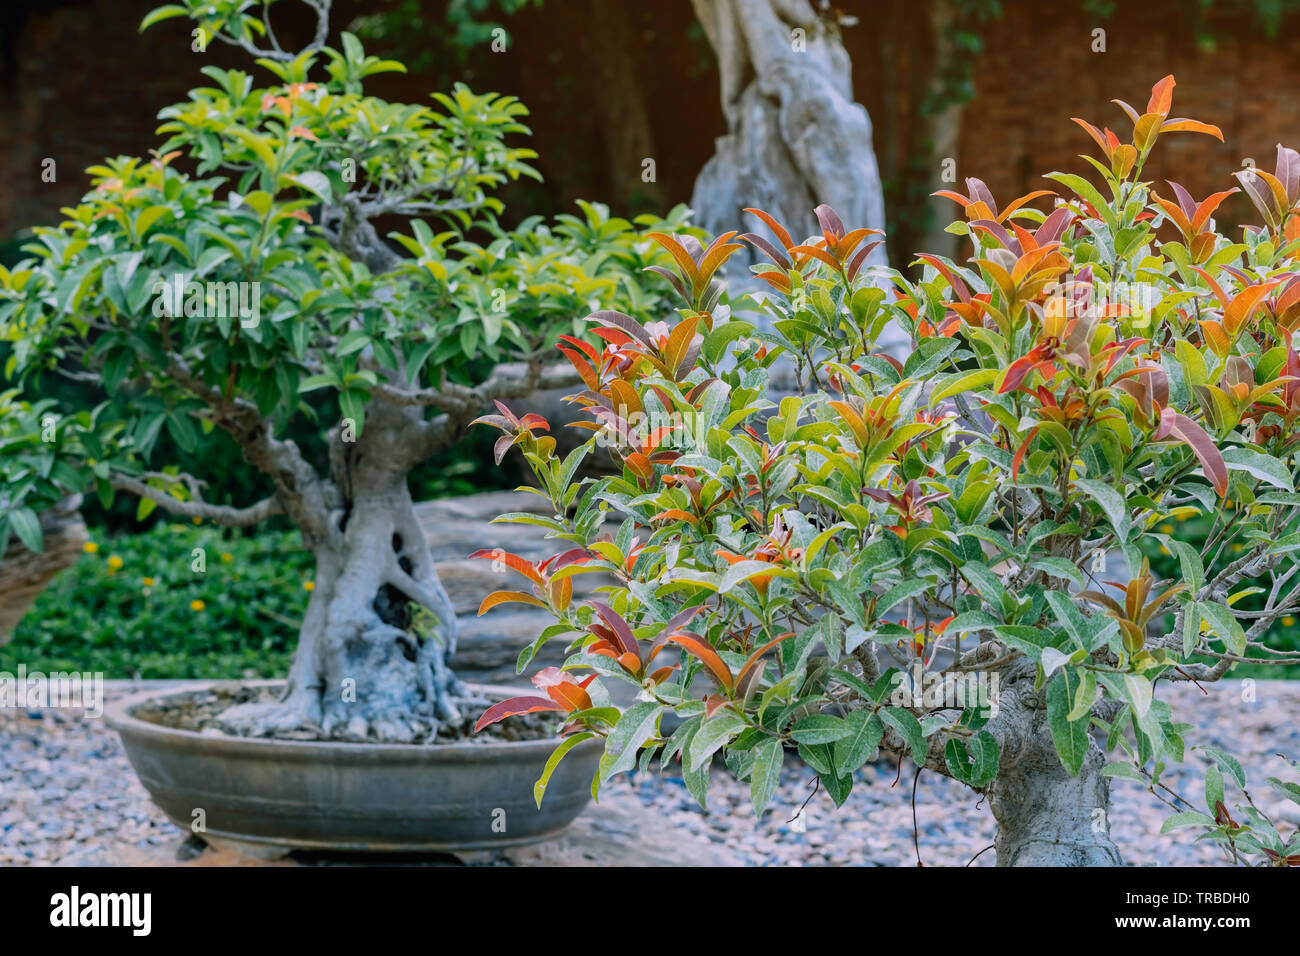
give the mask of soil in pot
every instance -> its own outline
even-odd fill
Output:
[[[191,692],[157,697],[136,706],[131,713],[135,718],[164,727],[213,735],[236,736],[222,721],[223,713],[234,706],[250,703],[266,703],[276,701],[280,692],[280,687],[252,685],[229,682]],[[486,707],[466,707],[461,720],[453,725],[441,721],[436,737],[413,746],[429,744],[484,744],[556,738],[554,719],[547,715],[529,714],[512,717],[488,726],[476,734],[472,728]],[[307,730],[276,733],[273,739],[318,740],[323,739]]]

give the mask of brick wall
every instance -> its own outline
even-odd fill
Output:
[[[1237,184],[1230,176],[1247,157],[1272,172],[1276,142],[1300,148],[1300,79],[1292,67],[1300,58],[1300,36],[1283,30],[1271,40],[1253,23],[1229,19],[1214,22],[1215,50],[1202,49],[1180,13],[1193,4],[1158,0],[1118,3],[1116,15],[1102,22],[1087,17],[1076,2],[1032,3],[1011,0],[1002,19],[989,27],[984,53],[975,66],[977,97],[964,113],[958,176],[984,178],[1000,203],[1032,190],[1053,185],[1039,177],[1048,171],[1092,172],[1078,154],[1098,152],[1088,135],[1068,118],[1076,115],[1098,126],[1108,125],[1125,141],[1131,134],[1131,123],[1111,98],[1123,99],[1142,112],[1154,82],[1171,72],[1177,77],[1173,113],[1220,126],[1225,143],[1203,135],[1170,132],[1158,142],[1144,175],[1161,185],[1170,178],[1187,187],[1196,199]],[[1256,215],[1244,196],[1235,196],[1221,206],[1220,223],[1254,222]],[[1105,28],[1106,53],[1092,53],[1093,28]]]
[[[1078,155],[1093,144],[1068,118],[1077,115],[1126,135],[1129,121],[1108,100],[1121,97],[1141,108],[1154,81],[1170,71],[1178,75],[1174,112],[1221,125],[1227,144],[1191,134],[1171,134],[1159,147],[1149,172],[1155,179],[1176,178],[1199,197],[1232,184],[1229,175],[1248,156],[1270,170],[1276,141],[1300,146],[1300,82],[1291,66],[1300,59],[1300,36],[1284,30],[1270,40],[1248,21],[1227,19],[1214,23],[1217,49],[1203,50],[1183,16],[1188,0],[1119,0],[1117,13],[1104,22],[1088,19],[1079,0],[1004,0],[1004,16],[987,27],[984,52],[975,63],[976,98],[965,112],[956,174],[986,179],[1000,202],[1045,184],[1038,176],[1050,170],[1089,171]],[[204,55],[191,52],[184,22],[172,21],[139,34],[136,25],[157,0],[0,0],[13,6],[0,16],[0,239],[27,225],[57,222],[59,207],[74,203],[87,187],[83,168],[111,154],[140,154],[155,144],[156,111],[198,83],[201,64],[247,66],[243,53],[216,44]],[[600,199],[619,196],[627,172],[607,168],[589,101],[594,76],[583,34],[585,0],[547,0],[542,9],[515,18],[516,51],[475,61],[472,85],[514,93],[534,108],[531,123],[547,185],[521,198],[521,208],[558,212],[578,196]],[[701,61],[700,40],[686,41],[692,18],[688,0],[597,0],[624,4],[635,42],[629,54],[644,82],[659,173],[657,203],[688,201],[693,180],[723,130],[714,71]],[[879,138],[894,125],[884,111],[913,109],[907,96],[878,89],[881,59],[894,63],[901,48],[920,50],[913,28],[880,15],[877,0],[837,0],[863,21],[845,35],[857,69],[858,98],[871,109]],[[421,102],[431,86],[427,76],[386,77],[381,94]],[[1251,219],[1246,199],[1236,196],[1223,207],[1222,220]],[[1092,28],[1106,29],[1107,53],[1092,53]],[[41,160],[57,162],[57,182],[41,182]],[[950,217],[953,205],[936,199],[934,209]],[[10,12],[24,6],[33,11],[22,21]],[[359,0],[340,0],[340,7],[361,7]]]

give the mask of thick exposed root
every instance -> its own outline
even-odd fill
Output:
[[[244,736],[257,737],[316,738],[321,737],[321,702],[319,692],[314,688],[292,687],[283,700],[241,704],[224,711],[217,723],[228,732]]]

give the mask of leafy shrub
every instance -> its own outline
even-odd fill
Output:
[[[285,673],[312,582],[311,559],[290,531],[253,537],[190,524],[161,524],[144,533],[111,537],[94,534],[81,561],[55,578],[17,628],[12,642],[0,650],[0,671],[14,672],[20,662],[30,670],[102,671],[109,678],[139,677],[149,679],[275,677]],[[194,548],[203,550],[203,572],[196,571]]]
[[[12,535],[33,551],[43,550],[39,513],[66,498],[69,487],[78,484],[73,460],[85,453],[79,442],[75,426],[85,426],[93,420],[92,414],[82,412],[74,422],[61,420],[52,413],[53,402],[46,400],[30,403],[20,399],[16,390],[0,392],[0,556],[2,560]]]
[[[751,210],[772,236],[742,236],[772,261],[754,270],[770,291],[756,298],[774,322],[769,333],[719,307],[715,271],[739,246],[729,232],[707,246],[657,235],[676,263],[681,306],[673,320],[645,324],[611,310],[591,314],[600,345],[572,338],[564,347],[587,386],[572,398],[592,415],[593,438],[562,460],[539,418],[502,410],[482,420],[522,447],[554,514],[541,519],[563,550],[540,564],[508,557],[529,588],[489,595],[482,610],[517,601],[544,606],[557,618],[520,657],[521,670],[546,640],[572,640],[565,669],[546,668],[533,681],[542,693],[501,704],[482,723],[533,710],[564,713],[562,753],[582,738],[606,738],[595,786],[638,764],[681,758],[687,787],[704,804],[711,756],[721,752],[761,813],[772,796],[786,745],[795,746],[837,805],[849,796],[855,770],[880,747],[990,794],[999,813],[997,781],[1040,737],[1070,775],[1129,776],[1155,785],[1168,762],[1183,760],[1187,727],[1154,692],[1159,681],[1217,679],[1252,655],[1271,623],[1299,608],[1300,497],[1295,490],[1300,361],[1290,339],[1300,322],[1300,154],[1279,147],[1277,173],[1237,174],[1267,223],[1235,242],[1215,232],[1211,213],[1234,189],[1197,203],[1176,183],[1167,191],[1141,179],[1157,139],[1179,131],[1222,136],[1211,125],[1169,117],[1174,78],[1156,83],[1144,112],[1120,103],[1135,125],[1131,143],[1078,119],[1105,158],[1086,157],[1103,184],[1062,172],[1046,177],[1070,191],[1046,213],[1029,205],[1044,189],[1000,207],[978,179],[954,198],[966,215],[950,228],[972,243],[965,265],[922,253],[923,281],[861,266],[872,231],[847,228],[827,206],[816,210],[823,234],[801,243],[762,211]],[[598,441],[615,446],[623,473],[594,481],[573,478]],[[596,571],[616,578],[596,601],[572,602],[572,577]],[[1209,537],[1196,548],[1165,527],[1171,514],[1209,521]],[[901,360],[875,350],[882,329],[891,322],[911,336],[912,353]],[[769,373],[779,358],[795,368],[796,394],[774,397]],[[1153,575],[1141,549],[1154,543],[1177,557],[1178,571]],[[1241,582],[1262,578],[1271,590],[1254,613],[1239,604]],[[603,683],[631,683],[640,694],[625,710],[612,705]],[[990,700],[971,690],[970,677],[1001,678]],[[1106,582],[1109,555],[1125,559],[1127,580]],[[613,538],[597,536],[608,513],[623,521]],[[668,711],[684,719],[671,735],[659,729]],[[1108,765],[1089,733],[1105,732]]]
[[[103,388],[84,397],[96,413],[59,410],[78,431],[66,457],[80,467],[59,477],[70,490],[96,489],[106,507],[123,488],[143,497],[137,515],[195,499],[196,482],[186,478],[176,459],[195,464],[200,476],[223,469],[269,427],[318,459],[328,457],[329,430],[345,418],[360,437],[373,402],[454,412],[432,454],[451,445],[483,403],[475,389],[528,389],[542,377],[537,351],[597,305],[648,315],[663,297],[639,282],[645,267],[664,259],[644,232],[685,228],[686,207],[628,222],[598,204],[579,202],[580,214],[528,219],[512,230],[498,223],[503,207],[491,190],[518,177],[536,177],[531,150],[507,142],[528,130],[521,121],[528,110],[513,97],[474,93],[463,85],[434,96],[434,108],[389,102],[363,93],[366,78],[405,67],[366,54],[355,36],[345,32],[337,49],[319,37],[298,55],[255,47],[268,28],[241,0],[161,6],[143,24],[188,14],[210,38],[248,47],[275,82],[259,87],[245,70],[203,67],[208,84],[159,113],[164,142],[146,158],[117,157],[90,168],[92,189],[58,226],[35,228],[24,259],[0,272],[0,337],[9,345],[5,373],[32,386],[57,365]],[[410,227],[387,236],[406,256],[378,236],[372,221],[403,221]],[[312,4],[326,30],[329,3]],[[273,479],[262,475],[255,490],[267,494]],[[234,441],[208,442],[216,428]]]

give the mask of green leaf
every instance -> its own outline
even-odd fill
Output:
[[[1141,783],[1145,785],[1148,780],[1131,764],[1120,761],[1115,761],[1106,764],[1101,771],[1102,775],[1108,777],[1121,777]]]
[[[729,710],[723,710],[704,722],[693,736],[684,753],[684,764],[688,769],[695,770],[705,766],[715,752],[746,727],[745,721],[737,714]]]
[[[852,732],[851,726],[843,719],[828,715],[815,714],[802,719],[791,728],[790,736],[796,741],[803,744],[818,744],[834,742],[846,737]]]
[[[1083,574],[1073,562],[1061,557],[1043,557],[1035,560],[1030,564],[1030,568],[1044,571],[1050,576],[1076,584],[1081,589],[1085,587],[1085,580]]]
[[[1118,541],[1122,543],[1127,540],[1131,527],[1131,523],[1128,506],[1123,496],[1113,488],[1103,482],[1087,479],[1076,479],[1075,485],[1095,500],[1101,508],[1116,533]]]
[[[542,774],[536,782],[533,789],[536,805],[540,811],[547,785],[554,771],[563,757],[578,744],[597,735],[591,732],[584,731],[565,738],[552,753],[546,763]]]
[[[1045,175],[1044,178],[1051,179],[1061,183],[1093,206],[1111,230],[1115,231],[1118,224],[1116,220],[1114,211],[1094,186],[1084,177],[1074,174],[1054,172]]]
[[[25,547],[34,552],[43,552],[43,536],[39,520],[34,512],[30,508],[20,507],[9,514],[11,528]]]
[[[1047,692],[1048,721],[1052,737],[1063,766],[1072,775],[1078,775],[1086,756],[1090,742],[1088,731],[1091,719],[1086,717],[1073,721],[1068,719],[1081,678],[1077,671],[1066,668],[1048,683]]]
[[[731,565],[721,577],[718,587],[718,593],[724,593],[741,583],[760,574],[772,572],[779,569],[771,563],[752,560],[744,560]]]
[[[1175,828],[1193,825],[1208,826],[1212,827],[1216,825],[1214,819],[1206,814],[1195,811],[1183,811],[1172,815],[1166,819],[1161,828],[1161,834],[1166,833]]]
[[[888,590],[879,598],[876,608],[876,615],[880,616],[904,601],[922,594],[932,587],[932,582],[924,578],[912,578]]]
[[[1217,766],[1211,765],[1206,768],[1205,779],[1205,793],[1206,805],[1211,814],[1215,814],[1217,810],[1217,804],[1225,802],[1224,776]]]
[[[637,752],[651,737],[655,736],[663,706],[653,701],[637,701],[626,710],[607,739],[605,751],[601,758],[597,775],[593,787],[593,794],[599,785],[618,773],[630,771],[635,764]]]
[[[884,726],[879,716],[865,708],[850,713],[844,720],[849,729],[849,733],[835,742],[834,753],[834,764],[843,774],[851,773],[863,765],[878,747],[884,731]]]
[[[1295,491],[1289,468],[1276,458],[1245,447],[1230,447],[1222,450],[1222,456],[1225,464],[1231,470],[1243,471],[1259,480],[1287,491]]]
[[[918,765],[923,765],[927,753],[925,737],[920,723],[912,713],[900,707],[891,706],[880,710],[879,715],[882,720],[900,734],[908,744],[913,759]]]
[[[359,351],[369,344],[370,338],[367,332],[358,329],[350,331],[341,338],[335,350],[335,355],[344,356]]]
[[[359,435],[364,427],[365,406],[369,396],[366,392],[355,389],[347,389],[339,391],[339,404],[344,418],[351,419],[355,425],[355,432]]]
[[[1242,765],[1236,758],[1219,748],[1211,746],[1201,746],[1197,748],[1207,754],[1218,764],[1219,768],[1231,775],[1238,787],[1245,788],[1245,775]]]
[[[982,730],[965,742],[954,736],[947,741],[944,752],[945,762],[955,777],[973,787],[984,787],[993,780],[998,771],[1000,751],[995,738],[986,730]]]
[[[158,22],[168,19],[181,16],[187,16],[189,11],[183,6],[176,4],[168,4],[151,10],[142,20],[138,28],[138,32],[142,32],[149,27]]]
[[[751,774],[751,802],[756,816],[761,816],[767,807],[779,783],[781,765],[783,761],[784,749],[779,739],[771,738],[760,744],[756,749],[756,755]]]
[[[931,393],[928,404],[932,407],[938,405],[941,401],[954,395],[975,390],[986,386],[995,381],[999,374],[999,369],[990,368],[955,374],[944,378],[945,384]]]
[[[1241,655],[1245,652],[1248,638],[1242,626],[1228,608],[1220,604],[1208,602],[1197,602],[1196,607],[1200,610],[1202,618],[1209,627],[1213,636],[1219,638],[1233,655]]]
[[[1153,698],[1153,687],[1148,679],[1138,674],[1126,674],[1123,678],[1124,688],[1135,715],[1138,720],[1144,719],[1150,709]]]
[[[1205,573],[1202,560],[1196,549],[1186,542],[1173,539],[1169,539],[1179,558],[1182,574],[1192,596],[1199,592],[1205,581]]]

